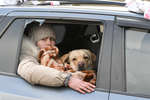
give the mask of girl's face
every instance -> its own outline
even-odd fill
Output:
[[[40,40],[37,42],[37,46],[41,49],[47,47],[51,45],[54,46],[55,44],[55,39],[52,37],[48,37],[44,38]]]

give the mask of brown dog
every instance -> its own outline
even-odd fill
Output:
[[[71,69],[67,71],[71,72],[79,77],[80,77],[80,79],[91,83],[94,84],[96,83],[96,75],[94,70],[92,70],[94,66],[94,62],[96,61],[96,57],[95,54],[90,51],[86,49],[76,49],[78,50],[74,50],[70,52],[69,53],[62,56],[61,59],[64,62],[62,63],[66,63],[70,65]]]

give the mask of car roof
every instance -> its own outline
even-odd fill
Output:
[[[72,12],[78,13],[76,12],[83,13],[100,14],[109,15],[120,16],[131,17],[144,18],[143,15],[135,13],[129,12],[127,8],[124,6],[113,5],[97,4],[90,4],[92,5],[86,4],[65,4],[67,5],[51,6],[50,5],[42,6],[29,5],[23,6],[0,6],[0,15],[3,15],[4,16],[12,12],[18,11],[16,12],[32,11],[59,11],[66,12],[70,12],[74,13]]]

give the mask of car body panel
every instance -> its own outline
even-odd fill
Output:
[[[56,100],[88,100],[86,99],[90,100],[94,98],[94,100],[108,100],[108,93],[97,91],[94,92],[89,94],[84,94],[84,95],[77,92],[73,90],[68,88],[58,87],[53,87],[53,88],[41,86],[36,85],[32,85],[28,83],[24,80],[18,77],[10,76],[8,76],[0,75],[0,83],[1,81],[0,90],[0,98],[2,94],[2,97],[3,96],[7,96],[8,95],[3,95],[4,94],[12,95],[15,99],[15,96],[19,96],[25,98],[33,100],[51,100],[49,99]],[[6,98],[8,97],[4,97]]]
[[[112,93],[110,93],[110,95],[109,100],[150,100],[149,98],[146,98],[134,96],[124,95]]]

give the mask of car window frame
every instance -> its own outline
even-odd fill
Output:
[[[60,13],[54,13],[54,12],[47,15],[45,14],[40,14],[43,13],[49,13],[47,12],[41,12],[35,11],[37,12],[13,12],[8,14],[7,16],[13,18],[13,20],[18,19],[36,19],[34,18],[40,19],[44,19],[65,20],[65,19],[68,20],[68,19],[70,20],[81,21],[79,20],[95,22],[100,22],[104,23],[104,36],[101,45],[101,50],[100,50],[99,57],[98,66],[101,66],[98,69],[98,74],[97,80],[98,80],[96,84],[98,84],[96,90],[105,91],[109,92],[110,86],[110,73],[111,61],[111,57],[112,35],[114,20],[114,16],[103,15],[93,14],[71,13],[66,14],[68,13],[63,14],[62,12]],[[21,36],[20,42],[20,44],[22,40],[23,34],[23,32]],[[21,43],[20,46],[17,47],[20,48],[21,48]],[[20,54],[16,55],[19,56],[19,55]],[[100,54],[104,54],[102,55],[100,55]]]
[[[116,24],[114,25],[116,28],[117,29],[113,29],[117,31],[113,33],[114,37],[113,39],[114,41],[113,45],[112,62],[113,63],[115,64],[112,64],[111,77],[111,90],[109,90],[113,93],[121,94],[131,96],[133,96],[145,98],[150,98],[150,95],[141,94],[133,93],[126,92],[126,63],[125,44],[126,46],[125,35],[126,37],[125,32],[125,28],[130,27],[141,29],[150,29],[150,21],[148,21],[142,18],[126,18],[118,16],[116,18]],[[119,52],[119,55],[115,56],[116,52]],[[117,75],[117,79],[119,79],[120,80],[115,80]],[[117,40],[115,39],[120,39],[118,40],[120,41],[116,42]],[[116,70],[118,71],[113,71]],[[120,38],[117,38],[118,37]],[[120,49],[117,49],[118,48]],[[119,61],[121,62],[118,62]]]

